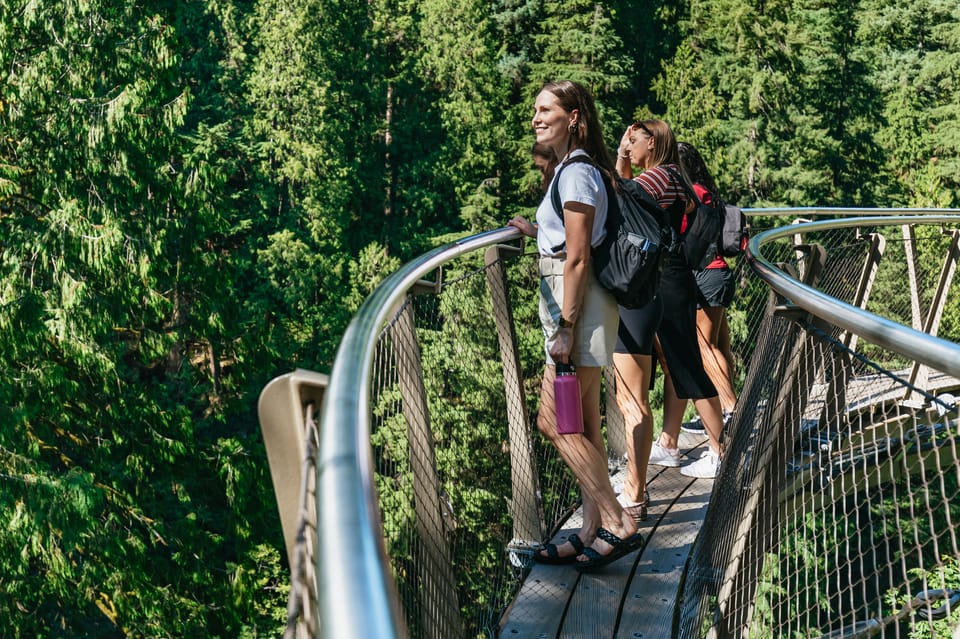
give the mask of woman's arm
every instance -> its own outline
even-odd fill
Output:
[[[629,179],[633,177],[632,163],[630,157],[630,144],[629,137],[631,132],[632,126],[627,128],[622,137],[618,149],[615,167],[616,171],[622,178]]]
[[[594,206],[572,201],[564,204],[564,215],[566,242],[566,257],[563,276],[564,287],[561,318],[571,326],[560,329],[551,349],[551,357],[556,361],[567,362],[573,345],[573,326],[581,315],[583,299],[588,281],[588,269],[590,261],[590,247],[595,211]]]

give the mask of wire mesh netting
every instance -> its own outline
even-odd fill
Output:
[[[679,629],[681,636],[816,637],[927,637],[950,636],[960,621],[960,577],[956,525],[958,514],[956,379],[917,364],[907,356],[862,341],[791,306],[788,300],[776,300],[775,310],[765,318],[729,435],[727,450],[704,526],[689,565]],[[764,248],[824,292],[904,325],[922,326],[958,343],[957,293],[935,292],[955,250],[957,236],[937,228],[843,229],[801,238],[803,245],[786,244]]]
[[[284,639],[306,639],[317,635],[319,628],[319,619],[317,614],[316,539],[316,461],[318,435],[315,404],[311,403],[306,406],[303,428],[306,449],[301,471],[301,482],[295,555],[291,560],[291,587],[288,599],[287,618]]]
[[[534,545],[576,505],[578,496],[572,477],[543,439],[532,434],[535,406],[527,399],[537,397],[543,342],[529,331],[518,339],[518,348],[526,353],[527,367],[519,371],[518,384],[505,384],[504,364],[495,324],[516,322],[535,326],[536,301],[531,295],[534,261],[526,257],[509,276],[523,282],[510,288],[514,298],[508,306],[493,306],[488,291],[488,278],[502,279],[503,262],[487,267],[466,265],[462,274],[450,268],[440,290],[410,298],[384,333],[376,361],[376,392],[373,446],[377,469],[376,478],[389,554],[412,636],[493,636],[500,612],[508,605],[522,577]],[[508,404],[522,407],[520,418],[508,414]],[[439,611],[431,608],[444,601],[457,603]]]
[[[738,398],[733,419],[726,428],[722,467],[683,577],[672,634],[687,637],[853,637],[882,635],[911,638],[950,636],[960,624],[960,552],[955,525],[960,515],[956,396],[960,395],[960,380],[916,362],[909,353],[882,347],[833,325],[779,297],[741,259],[737,295],[728,312]],[[526,578],[534,545],[550,538],[578,507],[579,493],[572,476],[535,426],[544,353],[537,311],[535,255],[490,258],[467,254],[445,264],[434,285],[422,281],[392,316],[380,334],[372,369],[370,404],[375,485],[389,564],[410,637],[493,637]],[[951,286],[958,255],[958,230],[936,226],[879,225],[798,232],[796,237],[763,246],[764,257],[827,295],[895,322],[960,344],[960,291]],[[631,636],[631,628],[614,624],[621,636]]]

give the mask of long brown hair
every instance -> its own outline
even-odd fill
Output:
[[[681,165],[675,136],[671,128],[665,121],[657,119],[638,120],[632,125],[655,139],[654,147],[651,157],[651,164],[647,169],[664,164],[670,164]]]
[[[612,178],[615,172],[611,156],[605,144],[601,125],[599,121],[594,100],[589,90],[579,83],[567,80],[545,83],[541,90],[548,91],[557,98],[560,105],[566,112],[579,111],[579,116],[575,125],[570,129],[571,141],[571,149],[579,148],[584,150],[595,162],[613,186],[615,182]]]

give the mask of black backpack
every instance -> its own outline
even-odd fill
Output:
[[[724,221],[724,212],[719,204],[719,199],[715,197],[712,204],[702,203],[687,182],[673,169],[667,168],[682,185],[687,194],[697,205],[692,214],[688,215],[687,228],[680,238],[679,253],[691,269],[702,270],[715,258],[720,244]]]
[[[590,251],[593,268],[598,281],[613,294],[619,304],[628,308],[638,308],[649,302],[657,292],[659,286],[661,257],[672,245],[672,231],[668,223],[666,213],[638,182],[615,176],[619,187],[616,191],[608,181],[604,179],[608,197],[608,207],[605,240]],[[559,179],[562,169],[573,162],[585,162],[597,166],[589,156],[577,154],[558,166],[551,191],[551,201],[562,222],[563,209],[559,193]]]
[[[749,229],[746,218],[740,207],[718,199],[718,204],[723,212],[723,222],[718,251],[724,257],[731,258],[736,257],[744,252],[749,238]]]

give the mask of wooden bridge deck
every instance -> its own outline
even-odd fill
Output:
[[[675,607],[685,565],[705,516],[714,484],[714,479],[692,479],[680,474],[679,469],[649,466],[648,480],[651,502],[647,520],[639,524],[646,541],[641,549],[596,572],[580,574],[572,565],[557,566],[535,564],[510,607],[501,618],[500,638],[527,637],[538,639],[657,639],[672,635]],[[846,413],[902,402],[908,398],[902,386],[883,376],[866,376],[851,381],[847,389]],[[697,458],[706,447],[706,438],[681,431],[680,446],[688,460]],[[960,381],[935,372],[926,382],[927,392],[957,391]],[[580,511],[571,516],[566,525],[551,541],[558,544],[580,528]],[[812,392],[808,417],[815,422],[819,417],[827,387]],[[611,478],[614,484],[622,480],[622,470]]]
[[[595,572],[581,574],[571,565],[556,566],[535,564],[513,602],[501,620],[500,638],[527,637],[541,639],[659,638],[670,635],[676,598],[684,567],[706,512],[714,480],[689,478],[680,474],[679,469],[651,466],[647,477],[651,501],[647,520],[639,525],[646,541],[641,549]],[[688,458],[696,459],[707,446],[704,437],[681,432],[680,445]],[[553,539],[556,544],[580,528],[579,510]],[[622,478],[619,473],[612,478],[615,483]]]

